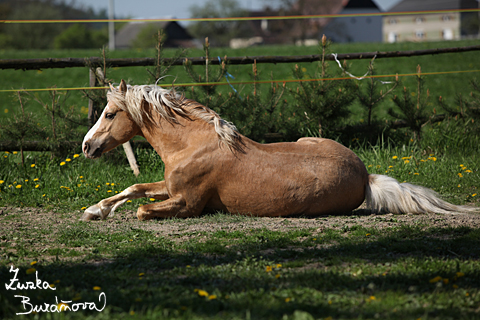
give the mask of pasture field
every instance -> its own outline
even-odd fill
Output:
[[[411,74],[416,72],[417,65],[421,65],[423,72],[457,71],[480,70],[480,64],[477,51],[462,53],[456,53],[405,58],[378,59],[375,63],[376,74]],[[37,88],[57,87],[63,88],[88,86],[88,68],[67,68],[63,69],[27,70],[0,70],[0,89]],[[421,43],[404,43],[388,44],[380,43],[358,44],[332,44],[329,52],[338,53],[417,50],[448,47],[477,45],[478,41],[466,41]],[[453,101],[457,93],[467,95],[471,90],[469,83],[471,79],[478,77],[478,73],[452,73],[448,74],[427,76],[426,83],[434,100],[439,96]],[[296,55],[319,54],[319,49],[315,47],[276,46],[261,46],[245,49],[210,48],[210,57],[270,55]],[[100,50],[80,50],[16,51],[0,50],[0,59],[43,58],[63,58],[68,57],[83,58],[102,55]],[[153,80],[146,71],[147,67],[110,68],[107,72],[107,77],[117,83],[124,79],[131,84],[150,84]],[[261,80],[286,80],[293,79],[294,64],[260,64],[258,68]],[[0,96],[3,102],[0,117],[8,117],[20,107],[13,93],[0,92]],[[109,52],[108,58],[156,57],[155,49],[147,50],[121,50]],[[86,112],[88,101],[80,91],[68,92],[66,104],[73,107],[74,112]],[[252,65],[229,66],[228,71],[238,81],[250,81],[252,77]],[[175,77],[167,77],[163,83],[171,83],[176,78],[175,83],[191,83],[192,81],[181,66],[171,68],[169,74]],[[355,75],[361,76],[368,70],[369,60],[349,60],[350,71]],[[353,120],[357,123],[363,115],[358,104],[354,104],[351,109]],[[192,48],[185,54],[191,57],[204,56],[204,51]],[[312,74],[317,67],[317,63],[305,63],[299,65]],[[236,89],[241,95],[251,91],[250,85],[235,85]],[[388,116],[385,110],[394,105],[388,100],[378,115],[381,119]],[[333,75],[341,73],[337,65],[333,60],[329,65],[329,70]],[[416,86],[413,77],[400,78],[406,86]],[[171,57],[175,55],[176,50],[164,49],[164,57]],[[220,92],[233,92],[229,85],[219,87]],[[41,106],[31,101],[31,110],[40,110]],[[48,93],[37,93],[43,100],[48,101]],[[204,67],[194,67],[201,74]],[[296,88],[296,84],[288,84],[288,88]],[[437,106],[432,104],[431,109]],[[266,88],[270,85],[262,85]]]
[[[0,283],[10,284],[14,274],[9,268],[19,268],[18,284],[36,280],[35,276],[58,290],[40,289],[7,290],[4,284],[0,286],[0,318],[5,319],[39,318],[44,319],[82,318],[110,319],[403,319],[478,319],[480,315],[480,214],[372,215],[363,208],[339,217],[324,216],[310,219],[245,217],[218,213],[193,219],[175,219],[140,222],[135,218],[135,209],[153,199],[135,200],[118,209],[115,216],[104,221],[78,222],[84,208],[135,183],[156,181],[163,179],[163,165],[158,156],[150,150],[138,149],[136,153],[142,174],[135,179],[121,151],[112,152],[105,157],[94,161],[72,154],[64,158],[53,157],[48,153],[26,153],[24,169],[20,163],[20,153],[3,153],[0,161]],[[357,146],[355,150],[371,173],[387,174],[396,178],[435,189],[445,199],[459,204],[478,205],[478,182],[480,178],[478,147],[449,153],[439,149],[434,151],[413,142],[400,147],[392,147],[388,142],[377,146]],[[76,311],[18,316],[46,303],[56,305],[63,300]],[[103,311],[77,311],[90,302]],[[422,143],[429,143],[427,134]]]
[[[136,208],[155,199],[134,200],[117,209],[115,216],[103,221],[82,222],[78,220],[87,207],[134,184],[163,180],[164,165],[157,154],[147,149],[134,149],[141,173],[137,178],[133,174],[120,147],[94,161],[84,158],[79,147],[68,154],[41,152],[25,152],[23,166],[21,152],[0,152],[0,319],[305,319],[480,319],[480,214],[373,215],[363,207],[341,216],[324,216],[312,218],[262,218],[221,213],[203,215],[199,218],[138,221],[135,216]],[[410,132],[398,129],[373,145],[356,138],[347,143],[363,161],[370,173],[386,174],[394,178],[434,189],[448,202],[479,207],[480,155],[480,137],[472,119],[452,118],[447,121],[425,125],[421,140],[410,140]],[[478,52],[380,60],[376,62],[377,74],[414,73],[418,63],[424,72],[480,69]],[[86,86],[89,72],[84,68],[35,71],[1,70],[0,88],[33,88]],[[466,95],[471,91],[469,83],[476,73],[427,76],[426,83],[432,95],[453,100],[457,92]],[[434,43],[332,45],[331,51],[341,53],[353,52],[407,50],[454,46],[473,45],[473,41]],[[278,47],[257,47],[246,50],[212,49],[212,56],[315,54],[318,48]],[[98,55],[98,51],[0,52],[0,58],[85,57]],[[144,68],[109,69],[108,77],[116,81],[123,78],[134,84],[151,83]],[[292,78],[292,65],[259,65],[262,79],[269,79],[271,71],[275,79]],[[0,93],[3,104],[0,117],[8,117],[20,110],[13,94]],[[65,103],[79,113],[85,110],[87,101],[80,92],[72,92]],[[232,66],[228,71],[239,80],[251,80],[251,66],[241,67]],[[112,51],[109,57],[135,57],[154,56],[154,51]],[[351,72],[364,75],[368,61],[351,61]],[[41,106],[32,97],[26,102],[26,112],[40,110]],[[189,81],[179,66],[170,73],[178,76],[177,83]],[[356,124],[363,115],[354,105],[351,112]],[[63,300],[73,311],[57,312]],[[37,305],[37,314],[15,315],[31,311]],[[202,51],[191,51],[188,56],[200,56]],[[30,282],[34,288],[17,288]],[[317,64],[304,64],[301,68],[312,68]],[[41,311],[48,304],[50,313]],[[48,101],[47,93],[38,95]],[[102,310],[81,310],[90,307]],[[331,62],[330,69],[338,68]]]

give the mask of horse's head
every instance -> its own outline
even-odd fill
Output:
[[[111,101],[109,101],[100,117],[94,126],[89,131],[86,135],[83,141],[82,148],[84,155],[88,158],[98,158],[104,153],[129,140],[140,132],[140,128],[132,119],[131,115]],[[111,87],[111,91],[118,91],[124,95],[128,89],[123,79],[118,88]]]

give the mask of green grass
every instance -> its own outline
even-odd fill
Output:
[[[478,51],[461,53],[402,58],[378,59],[375,64],[377,74],[415,73],[417,64],[421,64],[423,72],[480,70]],[[23,71],[19,70],[0,70],[0,89],[35,88],[43,88],[55,86],[64,88],[88,86],[88,68],[67,68]],[[407,43],[387,44],[381,43],[357,44],[332,44],[330,51],[338,53],[410,50],[475,45],[476,41],[463,41],[447,42]],[[452,74],[427,76],[426,85],[433,97],[441,96],[452,101],[457,93],[468,94],[470,90],[469,81],[479,75],[476,73]],[[295,55],[318,54],[318,47],[273,46],[261,46],[245,49],[211,48],[211,57],[269,55]],[[100,50],[79,50],[17,51],[0,50],[0,59],[72,57],[81,58],[100,55]],[[144,67],[128,67],[124,68],[115,68],[108,70],[107,77],[116,83],[123,79],[132,84],[144,84],[152,82]],[[258,67],[262,80],[269,80],[272,75],[274,79],[293,79],[293,64],[263,64]],[[109,52],[109,58],[155,57],[154,49],[148,50],[124,50]],[[8,116],[20,109],[13,93],[0,93],[4,102],[0,117]],[[70,92],[66,103],[67,107],[73,106],[77,112],[85,112],[88,102],[81,92]],[[228,70],[238,81],[251,81],[252,68],[249,64],[245,66],[230,66]],[[356,75],[362,75],[367,71],[369,60],[353,60],[349,62],[351,72]],[[176,83],[191,82],[182,67],[174,67],[169,74],[176,76]],[[356,123],[365,116],[356,103],[351,109]],[[387,117],[386,110],[394,105],[388,100],[380,111],[378,110],[376,117],[380,119]],[[415,82],[413,77],[401,78],[408,87],[415,87]],[[306,63],[300,65],[311,72],[316,68],[317,63]],[[187,56],[203,56],[203,50],[189,50]],[[248,86],[237,85],[239,92],[246,95],[251,90]],[[330,71],[337,75],[339,70],[335,62],[330,62]],[[34,111],[39,111],[40,106],[32,101],[29,107]],[[48,93],[37,93],[45,101],[49,101]],[[167,49],[164,56],[173,56],[176,51]],[[231,92],[230,86],[222,86],[220,92]],[[175,78],[165,78],[168,84]],[[287,86],[296,89],[294,83]],[[203,70],[201,66],[196,70]]]
[[[0,310],[3,319],[17,319],[14,313],[24,311],[16,295],[28,296],[31,304],[55,303],[55,299],[76,302],[96,302],[100,309],[99,294],[104,291],[108,307],[102,312],[70,312],[67,318],[84,318],[88,316],[103,319],[133,318],[144,319],[330,319],[460,319],[476,319],[480,300],[479,230],[466,227],[441,229],[424,226],[411,226],[392,221],[391,228],[380,231],[375,227],[328,228],[320,232],[309,228],[280,232],[270,231],[262,228],[245,230],[235,235],[219,232],[202,232],[177,239],[174,234],[160,234],[142,230],[138,223],[116,221],[96,223],[73,222],[62,215],[54,214],[49,220],[63,220],[62,229],[47,223],[38,229],[18,228],[6,231],[2,238],[12,239],[16,243],[1,242],[0,251],[5,258],[0,261],[0,281],[8,283],[13,276],[9,271],[9,264],[19,268],[19,282],[35,281],[35,274],[27,274],[27,269],[35,268],[41,280],[55,285],[57,290],[30,290],[8,291],[1,287]],[[239,217],[218,214],[194,220],[195,225],[215,225],[227,223],[250,224],[259,218]],[[166,225],[188,227],[191,222],[187,220],[141,222],[144,226]],[[32,227],[19,213],[7,212],[13,223]],[[60,314],[43,315],[39,318],[64,318]]]
[[[326,217],[304,220],[299,224],[297,219],[275,219],[235,216],[219,213],[195,219],[176,219],[139,222],[133,214],[139,206],[152,201],[147,199],[134,200],[117,209],[116,217],[88,223],[78,221],[83,209],[134,184],[163,180],[164,164],[153,150],[135,149],[141,173],[138,179],[132,174],[122,150],[115,150],[94,161],[77,156],[78,149],[62,156],[44,152],[26,152],[24,167],[19,153],[0,153],[0,296],[0,319],[42,318],[157,319],[460,319],[478,319],[480,312],[480,269],[479,228],[465,224],[445,227],[439,224],[446,216],[430,215],[431,219],[407,223],[403,216],[381,215],[363,217],[360,210],[338,218]],[[394,131],[389,138],[372,145],[353,138],[349,146],[361,157],[370,173],[386,174],[395,178],[434,189],[446,200],[459,204],[478,205],[480,176],[479,137],[460,120],[425,126],[422,141],[409,141],[404,130]],[[0,86],[81,86],[87,83],[87,71],[80,69],[35,71],[1,71]],[[424,71],[448,68],[479,68],[475,53],[377,61],[378,73],[413,72],[419,62]],[[32,304],[55,303],[55,299],[75,302],[98,302],[100,291],[106,294],[107,308],[101,312],[89,311],[16,316],[23,309],[19,295],[30,297]],[[333,52],[355,52],[451,46],[460,43],[445,42],[436,44],[356,45],[332,46]],[[19,269],[19,282],[35,281],[35,273],[26,274],[28,269],[35,268],[40,279],[56,286],[57,290],[6,290],[4,285],[13,277],[9,270],[12,265]],[[435,84],[442,95],[468,92],[468,75],[453,79],[451,75]],[[50,52],[4,52],[0,53],[5,58],[85,56],[96,55],[94,51]],[[147,77],[144,69],[124,68],[112,71],[110,77],[130,79],[134,83],[143,84]],[[265,54],[265,49],[280,55],[317,53],[313,48],[249,48],[248,55]],[[291,66],[267,66],[262,71],[266,78],[275,67],[275,78],[291,76]],[[367,61],[353,61],[352,72],[363,75]],[[248,79],[249,67],[229,70],[237,77]],[[248,51],[214,50],[214,55],[243,55]],[[146,56],[145,52],[112,52],[111,56]],[[76,92],[69,100],[76,107],[87,105]],[[30,101],[29,110],[35,110],[34,101]]]

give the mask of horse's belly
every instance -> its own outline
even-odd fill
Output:
[[[358,207],[363,201],[367,175],[365,167],[358,158],[347,159],[315,157],[311,155],[291,154],[277,154],[270,157],[265,157],[248,165],[244,164],[232,172],[228,180],[223,182],[218,191],[218,197],[209,204],[218,208],[232,213],[251,214],[258,216],[282,216],[303,214],[308,215],[316,215],[342,213],[350,211]]]

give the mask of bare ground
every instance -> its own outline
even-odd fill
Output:
[[[238,231],[262,228],[274,231],[286,231],[296,229],[316,229],[317,233],[327,229],[339,229],[352,226],[374,227],[380,230],[405,225],[415,225],[423,228],[436,227],[442,228],[463,226],[473,228],[480,228],[480,213],[432,214],[433,213],[416,215],[412,214],[399,215],[389,214],[372,214],[367,210],[359,209],[347,215],[335,216],[323,216],[312,218],[271,218],[243,217],[232,215],[222,214],[206,215],[199,218],[138,221],[134,211],[122,210],[114,216],[102,221],[94,221],[86,222],[93,228],[107,231],[112,229],[135,228],[157,233],[164,236],[169,235],[181,236],[199,232],[204,233],[214,232],[219,230],[230,231]],[[73,223],[77,222],[81,215],[79,211],[70,214],[44,210],[40,208],[30,208],[0,207],[0,234],[5,234],[16,228],[37,229],[48,226],[54,229],[62,229]]]

